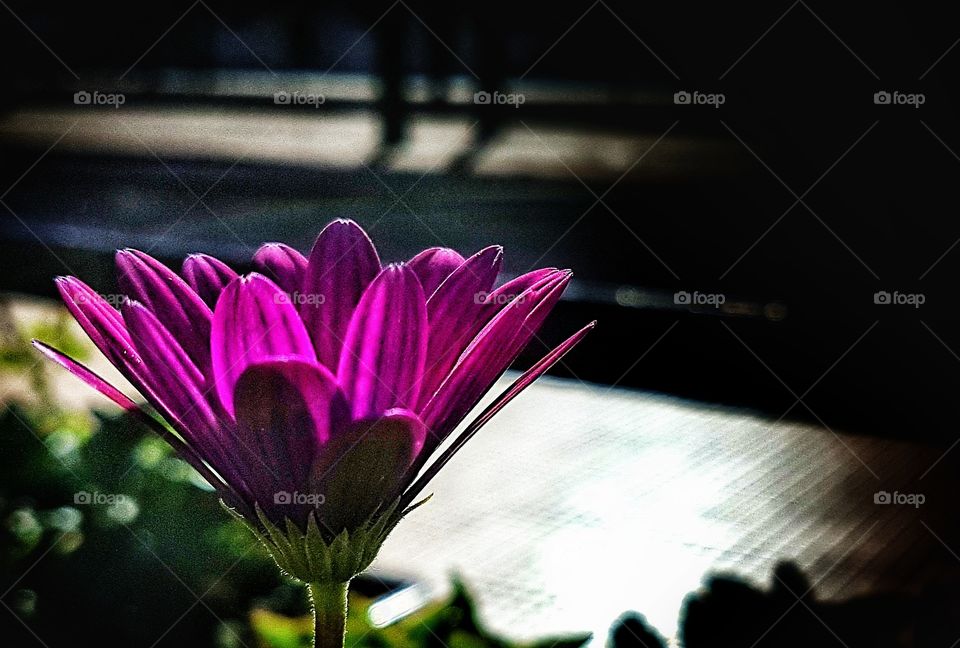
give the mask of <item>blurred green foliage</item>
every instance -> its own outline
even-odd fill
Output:
[[[227,517],[208,485],[164,444],[124,416],[104,418],[84,412],[63,412],[53,405],[28,338],[35,336],[54,341],[73,356],[83,356],[83,345],[71,338],[62,320],[22,334],[0,314],[0,374],[29,374],[37,398],[28,404],[9,405],[0,417],[0,602],[9,609],[0,611],[0,646],[135,646],[172,645],[265,648],[309,646],[310,617],[304,589],[282,578],[269,557],[240,524]],[[365,613],[372,600],[355,594],[349,624],[349,645],[359,648],[388,648],[394,646],[433,646],[449,648],[506,648],[512,645],[489,635],[478,622],[464,585],[456,582],[452,599],[430,606],[388,628],[372,628]],[[544,642],[543,646],[582,646],[586,637]]]

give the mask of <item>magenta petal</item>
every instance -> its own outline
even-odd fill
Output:
[[[488,406],[453,442],[429,467],[405,493],[399,506],[401,510],[410,504],[439,471],[472,437],[480,429],[502,409],[560,360],[584,338],[596,325],[595,320],[560,344],[526,371]],[[422,465],[427,457],[421,456],[417,466]]]
[[[298,357],[308,361],[315,361],[314,350],[302,322],[290,300],[289,295],[261,274],[253,273],[236,279],[226,287],[217,303],[214,314],[211,336],[212,365],[217,393],[225,410],[232,415],[234,390],[237,380],[247,367],[275,357]]]
[[[354,418],[360,419],[375,416],[393,407],[406,407],[417,402],[419,394],[427,350],[427,317],[424,296],[416,275],[406,266],[395,265],[386,267],[365,292],[351,319],[337,373],[338,379],[350,400]]]
[[[380,261],[375,248],[364,230],[355,222],[348,220],[338,220],[329,224],[319,235],[311,251],[299,310],[309,332],[320,362],[332,370],[338,367],[341,350],[352,315],[365,290],[381,270]]]
[[[97,292],[76,277],[57,277],[55,283],[68,310],[94,343],[114,364],[118,364],[114,352],[120,341],[129,342],[129,337],[120,313]]]
[[[426,428],[421,419],[412,411],[401,408],[395,408],[384,413],[381,419],[387,421],[399,424],[407,435],[409,446],[409,451],[410,457],[408,461],[408,466],[412,464],[423,448],[426,440],[427,432]]]
[[[472,434],[477,431],[523,391],[559,361],[583,339],[596,325],[596,320],[584,327],[559,345],[538,361],[526,371],[488,406],[467,428],[453,445],[458,447],[467,441]]]
[[[70,277],[57,278],[56,283],[69,310],[91,339],[118,370],[165,416],[169,416],[176,425],[183,425],[170,412],[171,396],[162,391],[158,392],[149,368],[142,358],[120,313],[112,307],[98,294],[78,279]]]
[[[391,409],[380,416],[357,421],[321,448],[310,479],[311,491],[325,494],[325,501],[321,513],[323,523],[334,533],[347,529],[356,528],[378,510],[393,503],[406,482],[406,473],[422,448],[426,434],[425,427],[415,413],[405,409]]]
[[[130,298],[140,302],[155,314],[158,319],[180,344],[197,366],[203,369],[209,366],[209,343],[211,310],[188,284],[170,269],[143,252],[128,249],[117,252],[116,259],[120,289]]]
[[[530,288],[496,315],[484,328],[464,352],[451,373],[420,413],[431,434],[427,444],[429,452],[449,433],[476,404],[497,378],[513,361],[535,332],[539,324],[556,302],[569,280],[571,274],[559,271],[541,284]]]
[[[237,489],[243,489],[243,483],[236,472],[231,470],[231,463],[224,460],[224,453],[219,447],[209,442],[215,433],[212,415],[203,401],[194,408],[190,394],[184,395],[176,379],[170,392],[164,391],[166,382],[160,378],[166,374],[153,375],[152,367],[159,367],[161,372],[166,371],[167,357],[161,360],[151,359],[144,360],[134,343],[121,314],[107,303],[101,296],[76,278],[62,277],[55,281],[68,308],[93,341],[109,360],[188,442],[197,442],[197,452]],[[155,329],[163,329],[157,335],[161,342],[179,350],[176,361],[192,366],[191,361],[153,315],[145,321],[145,326],[151,329],[146,332],[140,327],[132,334],[153,343]],[[141,347],[156,353],[156,345],[141,342]],[[196,380],[196,368],[185,373]],[[145,311],[139,303],[135,309]]]
[[[283,359],[249,365],[237,380],[234,393],[238,441],[245,455],[251,457],[255,468],[261,463],[274,480],[288,490],[303,489],[318,448],[330,438],[331,416],[343,421],[347,416],[347,406],[332,374],[317,363],[298,359]]]
[[[142,359],[146,369],[145,380],[153,392],[163,396],[163,402],[170,414],[192,432],[212,433],[220,428],[217,417],[208,403],[204,391],[204,376],[160,320],[142,304],[127,301],[122,308],[122,313],[130,331],[134,346]]]
[[[502,285],[488,295],[485,301],[491,311],[490,316],[513,301],[531,287],[539,284],[556,274],[557,268],[543,268],[520,275]]]
[[[424,292],[428,299],[445,279],[464,262],[464,258],[458,253],[452,249],[440,247],[435,247],[424,250],[412,258],[408,263],[409,267],[417,274]]]
[[[33,340],[32,344],[45,356],[63,367],[128,412],[134,412],[140,407],[119,390],[88,368],[54,348],[38,340]]]
[[[522,295],[528,294],[527,290],[543,286],[558,276],[559,271],[555,268],[543,268],[526,273],[512,279],[486,295],[484,308],[478,318],[478,322],[482,328],[501,311]]]
[[[209,469],[193,447],[186,444],[152,416],[148,414],[137,404],[93,371],[61,352],[37,340],[33,340],[33,345],[45,356],[60,365],[124,409],[170,444],[180,457],[186,461],[195,469],[226,499],[234,506],[242,507],[241,501],[232,487],[223,482],[223,480]]]
[[[238,276],[234,270],[218,259],[204,254],[192,254],[185,259],[182,268],[182,274],[187,282],[208,306],[212,309],[215,305],[217,299],[225,286]]]
[[[537,301],[534,308],[526,318],[511,343],[515,347],[518,354],[536,334],[561,298],[563,293],[572,277],[572,271],[560,271],[560,276],[553,282],[548,281],[544,283],[544,291],[541,298]]]
[[[253,264],[264,275],[274,280],[276,284],[291,295],[300,292],[303,288],[303,281],[307,266],[307,260],[300,252],[289,246],[281,243],[266,243],[257,250],[253,258]]]
[[[137,302],[126,302],[123,307],[123,316],[129,327],[133,340],[146,368],[143,379],[155,405],[184,438],[237,490],[246,492],[249,487],[247,481],[248,477],[237,462],[237,449],[229,432],[233,425],[232,421],[222,417],[222,410],[208,402],[207,395],[212,389],[177,341],[152,312]]]
[[[133,345],[126,325],[120,313],[100,295],[81,281],[73,277],[58,277],[55,282],[67,308],[97,347],[118,370],[146,397],[155,403],[163,403],[161,399],[146,386],[144,379],[146,372],[138,352]]]
[[[429,330],[428,337],[429,342],[425,376],[421,400],[429,398],[447,375],[464,349],[486,322],[482,315],[487,307],[486,301],[502,265],[502,247],[491,246],[473,255],[448,276],[427,302]]]
[[[464,352],[462,359],[474,350],[473,347],[486,343],[490,344],[499,351],[509,353],[518,353],[534,334],[560,298],[573,275],[569,270],[555,272],[534,284],[494,316],[485,328],[470,344]],[[500,322],[500,330],[495,333],[486,329],[495,329],[494,322]],[[503,324],[503,321],[513,321],[517,326],[511,330],[510,326]],[[491,339],[499,337],[499,342]]]

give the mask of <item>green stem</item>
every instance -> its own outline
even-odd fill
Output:
[[[307,584],[314,612],[315,625],[314,648],[343,648],[345,639],[345,630],[347,614],[347,601],[349,583],[313,583]]]

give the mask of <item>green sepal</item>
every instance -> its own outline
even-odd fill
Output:
[[[309,514],[305,532],[288,518],[284,519],[283,530],[266,517],[259,505],[254,505],[258,520],[252,521],[220,502],[231,516],[242,522],[264,546],[284,573],[304,583],[345,583],[363,571],[372,563],[385,539],[410,508],[397,515],[398,501],[376,513],[355,529],[343,531],[329,541],[325,540],[313,511]]]

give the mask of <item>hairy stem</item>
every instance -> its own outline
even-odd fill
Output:
[[[314,644],[315,648],[343,648],[345,639],[345,628],[347,613],[347,598],[349,583],[315,583],[307,584],[314,612],[315,628]]]

